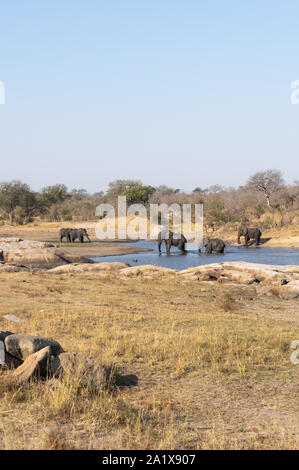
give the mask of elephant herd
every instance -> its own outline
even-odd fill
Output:
[[[164,235],[162,230],[158,236],[158,246],[159,254],[161,254],[161,246],[163,241],[165,242],[167,254],[170,254],[170,249],[172,245],[180,249],[182,253],[186,253],[185,246],[187,241],[183,234],[177,234],[180,236],[174,236],[174,232],[168,231]],[[238,244],[240,244],[240,237],[244,237],[246,247],[248,246],[250,240],[255,240],[252,242],[259,246],[262,233],[258,228],[254,228],[240,227],[238,231]],[[224,241],[218,238],[213,239],[211,238],[203,238],[203,245],[207,254],[211,254],[212,252],[219,253],[224,253],[225,245]],[[201,253],[201,249],[199,247],[199,254]]]
[[[81,228],[77,229],[67,228],[62,228],[59,233],[60,239],[61,244],[63,240],[63,238],[66,238],[66,241],[70,243],[74,243],[74,242],[77,238],[82,244],[84,241],[84,237],[86,237],[90,243],[90,241],[89,237],[86,230],[87,229]]]
[[[183,234],[176,234],[176,237],[173,232],[166,230],[168,231],[161,231],[158,236],[158,250],[160,255],[162,242],[165,242],[166,249],[166,253],[170,254],[171,245],[177,247],[182,253],[186,253],[185,247],[187,240]],[[74,229],[70,228],[62,228],[59,233],[61,244],[64,238],[66,238],[66,242],[74,243],[77,238],[82,244],[84,241],[85,236],[90,243],[90,239],[85,228]],[[250,240],[255,240],[252,242],[259,246],[262,233],[258,228],[249,228],[241,226],[238,231],[238,244],[240,244],[240,238],[244,236],[245,246],[248,246]],[[203,238],[203,245],[207,254],[216,253],[224,253],[225,245],[224,241],[218,238],[213,239],[211,238]],[[199,253],[201,253],[201,249],[199,248]]]

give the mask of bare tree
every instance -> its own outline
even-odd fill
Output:
[[[247,185],[248,188],[256,190],[263,193],[266,199],[267,205],[269,207],[271,206],[270,199],[272,194],[280,190],[284,187],[284,182],[281,171],[273,169],[269,169],[262,172],[258,172],[249,178]]]

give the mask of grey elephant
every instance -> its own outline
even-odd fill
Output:
[[[77,229],[71,229],[70,236],[72,244],[77,239],[79,239],[81,244],[82,243],[84,242],[84,237],[86,237],[90,243],[91,241],[86,230],[87,229],[81,228]]]
[[[216,238],[217,239],[205,238],[203,240],[203,246],[204,246],[206,250],[205,250],[207,254],[211,254],[213,251],[217,253],[224,253],[225,244],[223,240]]]
[[[260,240],[262,233],[258,228],[254,228],[240,227],[238,231],[238,244],[240,244],[240,238],[242,235],[245,239],[245,246],[248,246],[248,243],[250,239],[254,239],[257,246],[258,245],[260,244]]]
[[[66,238],[67,242],[71,242],[71,234],[70,236],[72,229],[70,228],[62,228],[59,233],[60,241],[61,244],[63,240],[63,238]]]
[[[161,231],[158,236],[158,246],[159,254],[161,254],[161,245],[163,241],[165,241],[166,249],[167,254],[170,254],[170,250],[171,246],[174,246],[178,248],[183,252],[181,253],[186,253],[185,249],[185,245],[187,241],[183,234],[178,233],[174,234],[173,232],[169,231]]]

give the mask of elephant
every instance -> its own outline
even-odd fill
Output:
[[[225,244],[223,241],[223,240],[216,238],[217,239],[205,238],[203,240],[203,245],[206,249],[206,253],[209,254],[210,254],[214,251],[217,253],[224,253]]]
[[[71,242],[74,243],[74,241],[78,238],[82,244],[84,241],[84,236],[87,238],[89,242],[91,241],[87,233],[86,229],[82,228],[78,228],[80,229],[71,229],[70,234]]]
[[[167,254],[170,254],[170,250],[171,246],[173,246],[178,247],[181,251],[181,252],[185,254],[186,253],[185,249],[185,245],[187,241],[183,234],[178,233],[174,234],[174,233],[170,231],[168,232],[167,230],[168,236],[166,236],[166,232],[164,232],[165,234],[164,236],[163,231],[161,231],[158,236],[158,246],[159,254],[161,254],[161,245],[163,241],[165,241],[166,249]]]
[[[254,228],[240,227],[238,231],[238,244],[240,244],[240,237],[243,236],[244,236],[245,240],[245,246],[248,246],[248,243],[250,239],[254,239],[257,246],[258,245],[260,244],[260,240],[262,233],[258,228]]]
[[[71,233],[72,229],[68,228],[62,228],[59,233],[60,239],[60,243],[62,243],[63,238],[66,238],[69,243],[71,242]]]

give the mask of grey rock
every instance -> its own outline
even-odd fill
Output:
[[[50,368],[51,372],[56,376],[63,376],[71,379],[72,380],[77,380],[84,386],[90,386],[102,389],[108,385],[109,375],[109,371],[104,366],[97,364],[91,359],[79,353],[62,353],[51,361]]]
[[[0,341],[0,366],[4,366],[5,364],[5,347],[3,341]]]
[[[12,322],[19,323],[23,321],[20,317],[10,314],[6,314],[8,315],[4,315],[4,318],[7,320],[14,321]]]
[[[57,342],[51,339],[23,334],[14,334],[6,337],[5,342],[6,351],[11,355],[23,361],[29,356],[42,349],[49,345],[51,353],[54,357],[63,351],[61,345]]]
[[[19,359],[15,358],[15,357],[10,355],[9,353],[5,352],[5,365],[7,369],[15,369],[21,365],[22,363],[23,362]]]
[[[51,354],[51,350],[50,346],[48,346],[27,357],[23,364],[18,367],[13,373],[14,378],[20,383],[28,382],[31,378],[36,377],[38,378],[47,376]]]
[[[8,331],[0,331],[0,341],[4,341],[6,337],[13,334],[12,332]]]

